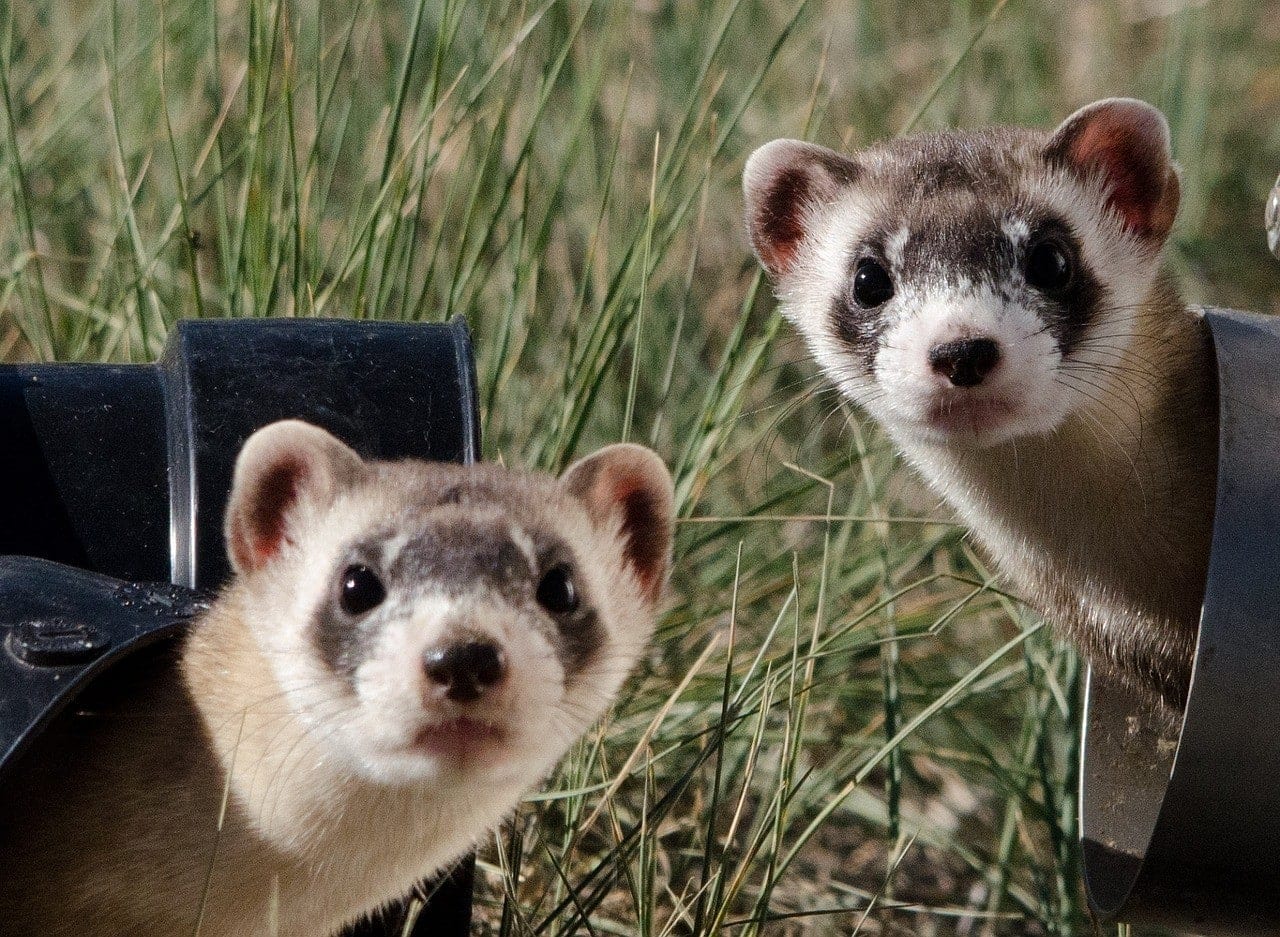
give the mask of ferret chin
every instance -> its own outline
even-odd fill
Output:
[[[1149,105],[1130,99],[1107,99],[1078,110],[1053,132],[1002,128],[909,136],[847,156],[802,141],[776,140],[753,153],[745,170],[747,222],[754,250],[775,283],[783,311],[802,333],[813,356],[842,392],[882,423],[906,457],[958,513],[1007,579],[1084,650],[1095,669],[1180,709],[1186,699],[1207,567],[1216,487],[1216,377],[1207,329],[1162,269],[1160,255],[1178,209],[1179,185],[1164,117]]]
[[[120,676],[77,702],[80,713],[59,723],[21,765],[0,828],[0,934],[242,937],[261,934],[306,937],[329,934],[406,894],[423,878],[446,868],[502,820],[604,711],[649,641],[669,567],[674,514],[671,476],[653,452],[635,445],[610,446],[574,465],[559,479],[484,466],[368,462],[318,427],[287,420],[251,436],[239,456],[225,523],[233,580],[168,661],[126,661]]]

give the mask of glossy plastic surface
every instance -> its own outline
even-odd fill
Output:
[[[304,419],[330,430],[366,457],[389,459],[411,457],[470,463],[479,457],[479,426],[470,338],[462,320],[440,325],[365,323],[340,320],[223,320],[179,322],[159,365],[0,365],[0,553],[0,778],[31,740],[91,680],[111,678],[110,665],[143,647],[180,632],[196,601],[189,589],[214,590],[229,574],[222,539],[222,515],[236,456],[244,439],[260,426],[289,416]],[[470,927],[471,864],[467,862],[440,883],[425,883],[421,893],[433,895],[410,934],[461,937]],[[353,932],[364,937],[405,933],[405,906],[397,906]]]
[[[1203,935],[1280,934],[1280,670],[1280,344],[1279,318],[1211,309],[1205,315],[1215,344],[1219,385],[1219,473],[1212,551],[1191,689],[1181,726],[1171,724],[1130,696],[1090,675],[1081,797],[1084,870],[1091,904],[1102,919],[1158,924]]]
[[[172,584],[131,583],[46,560],[17,556],[0,557],[0,687],[0,777],[14,764],[34,737],[93,679],[121,659],[149,645],[180,634],[192,617],[208,605],[203,595]]]

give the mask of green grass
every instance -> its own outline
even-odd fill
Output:
[[[604,441],[626,438],[654,444],[676,471],[680,517],[672,598],[654,649],[616,707],[482,855],[478,912],[490,934],[1091,934],[1076,871],[1074,783],[1080,667],[1015,599],[996,588],[943,510],[903,471],[878,431],[828,392],[774,308],[741,234],[738,172],[752,147],[781,134],[853,147],[905,129],[1010,122],[1050,125],[1091,98],[1123,92],[1153,99],[1170,113],[1187,196],[1172,255],[1192,297],[1253,308],[1272,307],[1280,271],[1265,253],[1261,204],[1280,163],[1279,5],[1234,3],[861,2],[460,0],[68,2],[0,3],[0,360],[151,360],[178,317],[326,316],[433,321],[463,313],[475,329],[487,458],[555,470]]]

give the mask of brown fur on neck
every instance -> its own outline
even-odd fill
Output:
[[[1217,400],[1212,348],[1204,321],[1183,303],[1169,276],[1159,277],[1137,320],[1135,337],[1091,392],[1098,401],[1072,416],[1055,433],[1021,439],[985,450],[903,443],[908,458],[929,460],[931,480],[956,506],[978,542],[1025,596],[1082,647],[1093,664],[1111,677],[1154,694],[1176,710],[1184,704],[1191,671],[1210,548],[1217,468]]]

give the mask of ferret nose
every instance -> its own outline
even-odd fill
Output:
[[[928,358],[933,370],[946,377],[954,386],[961,387],[977,386],[997,364],[1000,358],[999,348],[995,341],[985,338],[969,338],[939,344],[930,350]]]
[[[505,677],[506,663],[502,651],[490,641],[472,640],[430,649],[424,656],[424,667],[427,678],[441,690],[446,698],[455,702],[468,703],[476,701]]]

